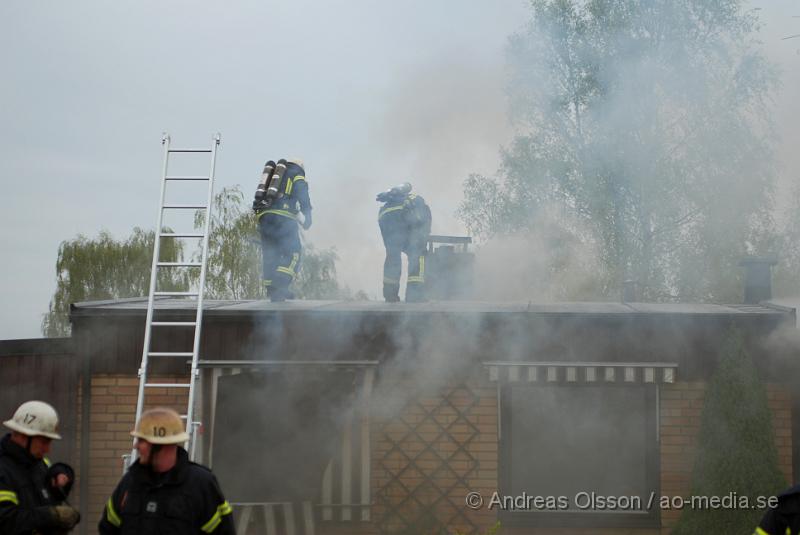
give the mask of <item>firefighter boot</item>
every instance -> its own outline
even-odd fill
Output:
[[[283,302],[289,299],[294,299],[295,297],[294,293],[287,288],[282,288],[272,287],[269,293],[269,297],[271,302]]]
[[[272,286],[272,281],[270,280],[262,280],[262,289],[261,298],[265,299],[265,300],[269,298],[271,286]]]
[[[417,283],[408,284],[406,290],[406,297],[405,301],[408,303],[421,302],[426,302],[425,289],[423,284]]]
[[[383,295],[386,302],[399,302],[399,288],[400,290],[399,284],[395,283],[384,283],[383,288]]]
[[[282,289],[278,288],[272,287],[269,292],[269,298],[271,302],[284,302],[287,298],[286,291]]]

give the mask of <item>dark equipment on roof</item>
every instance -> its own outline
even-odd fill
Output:
[[[474,269],[474,253],[470,252],[468,247],[472,242],[472,237],[430,235],[427,243],[428,297],[435,300],[463,300],[470,299],[473,295]]]

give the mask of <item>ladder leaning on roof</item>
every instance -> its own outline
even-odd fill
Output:
[[[194,395],[198,374],[199,350],[203,312],[203,303],[208,251],[208,240],[211,216],[210,211],[212,202],[217,149],[220,143],[220,134],[215,134],[210,149],[176,149],[170,147],[170,137],[165,133],[161,139],[164,150],[160,200],[155,236],[141,365],[138,372],[139,382],[135,421],[139,420],[146,404],[145,400],[148,389],[157,388],[179,388],[188,389],[187,411],[180,413],[186,424],[186,430],[190,437],[186,447],[192,459],[194,458],[195,432],[199,423],[193,420]],[[183,297],[194,298],[196,309],[195,320],[188,322],[166,321],[153,321],[155,297]],[[161,383],[149,383],[150,358],[186,358],[192,358],[187,382]],[[201,243],[201,262],[163,262],[159,260],[161,238],[165,239],[188,238],[199,238]],[[159,269],[176,267],[200,269],[199,283],[196,291],[166,291],[157,289]],[[169,328],[194,329],[192,351],[151,351],[152,327],[160,328],[160,333]],[[210,170],[208,176],[168,176],[170,154],[189,153],[210,154]],[[174,181],[206,181],[208,185],[205,204],[175,204],[166,202],[167,183]],[[206,210],[202,232],[164,232],[163,221],[165,210]],[[125,457],[125,470],[136,460],[136,449]]]

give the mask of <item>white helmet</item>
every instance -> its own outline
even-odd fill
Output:
[[[57,432],[58,424],[58,417],[57,413],[53,407],[47,403],[40,401],[28,401],[19,406],[12,419],[4,422],[5,427],[30,437],[41,436],[58,440],[62,438]]]
[[[289,158],[286,161],[289,163],[293,163],[297,165],[302,168],[305,173],[305,169],[304,162],[300,157],[294,156]]]

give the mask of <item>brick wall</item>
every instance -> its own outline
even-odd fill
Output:
[[[696,440],[706,385],[700,381],[661,386],[660,395],[660,416],[661,494],[665,496],[689,496]],[[420,484],[420,475],[418,468],[408,469],[409,465],[417,464],[435,470],[437,464],[428,462],[420,454],[426,442],[435,441],[436,426],[420,426],[417,432],[403,442],[405,455],[422,461],[413,463],[392,449],[392,445],[408,434],[411,425],[419,424],[424,418],[426,412],[440,403],[442,398],[423,398],[417,403],[411,403],[399,417],[400,423],[389,424],[373,435],[373,487],[376,493],[385,488],[395,475],[400,474],[399,481],[408,489]],[[479,396],[479,400],[466,412],[468,419],[481,433],[473,438],[463,429],[455,429],[454,435],[467,443],[464,448],[477,460],[476,469],[469,476],[467,486],[452,489],[452,503],[462,504],[466,493],[470,491],[480,492],[484,497],[489,496],[498,488],[497,401],[495,388],[472,384],[471,390]],[[768,401],[773,414],[773,424],[781,469],[788,481],[792,481],[791,430],[791,393],[786,387],[770,384],[768,388]],[[662,527],[653,529],[630,528],[618,529],[535,528],[502,528],[500,534],[508,535],[668,535],[680,515],[680,511],[662,511]],[[483,533],[497,521],[495,514],[484,509],[479,512],[468,512],[467,516]],[[377,519],[384,509],[381,496],[374,496],[373,518]],[[394,490],[390,497],[396,499],[406,499],[409,493],[399,488]],[[441,473],[432,478],[443,486],[448,486],[448,478]],[[373,528],[364,526],[359,529],[351,529],[350,533],[371,534]],[[468,533],[466,524],[456,522],[449,525],[450,530],[460,529]],[[325,535],[342,533],[334,529],[320,532]],[[449,517],[448,510],[444,507],[443,516]],[[472,402],[462,397],[461,402]],[[442,449],[444,455],[450,450]]]
[[[475,524],[482,533],[496,523],[496,513],[487,510],[469,511],[462,505],[466,493],[473,490],[489,497],[498,487],[497,395],[494,386],[476,381],[438,394],[410,400],[396,417],[372,423],[372,483],[373,495],[372,522],[328,523],[318,526],[317,535],[378,535],[382,517],[384,526],[399,526],[387,516],[388,501],[408,499],[410,490],[429,481],[447,490],[445,498],[430,489],[417,494],[424,500],[442,498],[436,514],[455,519],[448,527],[469,532],[469,523]],[[129,433],[133,426],[138,382],[134,376],[98,375],[92,378],[92,392],[89,483],[89,525],[95,524],[110,493],[121,477],[122,468],[121,456],[130,451],[132,443]],[[660,391],[661,445],[661,494],[667,496],[689,496],[695,444],[705,391],[705,383],[691,382],[662,386]],[[768,393],[781,469],[792,482],[791,433],[791,392],[785,387],[769,384]],[[500,534],[506,535],[667,535],[679,516],[680,511],[662,511],[662,529],[562,529],[502,528]],[[183,389],[163,389],[148,396],[148,405],[167,405],[182,411],[185,407],[187,391]],[[400,512],[413,516],[416,504],[412,499]],[[452,471],[442,468],[441,457],[450,460]],[[154,380],[172,382],[180,378],[162,377]]]
[[[106,501],[121,477],[123,468],[122,456],[131,452],[132,440],[130,434],[134,424],[139,382],[135,376],[125,375],[94,375],[91,382],[90,436],[89,499],[89,518],[85,520],[91,525],[95,524],[99,519]],[[181,413],[185,413],[188,393],[188,389],[162,388],[148,390],[147,406],[164,406],[173,407]],[[181,382],[185,377],[152,377],[153,382]]]
[[[685,382],[661,388],[661,496],[679,496],[686,497],[690,495],[691,478],[705,390],[705,383],[697,382]],[[779,467],[788,482],[792,480],[791,393],[785,386],[771,384],[767,386],[768,403],[772,413],[772,421],[779,458]],[[667,535],[680,516],[681,511],[677,510],[662,510],[662,534]]]
[[[792,391],[785,385],[769,385],[767,394],[769,407],[772,411],[773,425],[779,461],[779,466],[789,484],[794,482],[792,450],[793,452],[792,433]]]
[[[689,496],[696,436],[699,428],[705,385],[704,383],[694,382],[662,386],[660,393],[660,411],[661,425],[660,429],[661,471],[661,495],[666,496]],[[676,522],[682,511],[672,510],[661,510],[662,525],[666,534]]]

